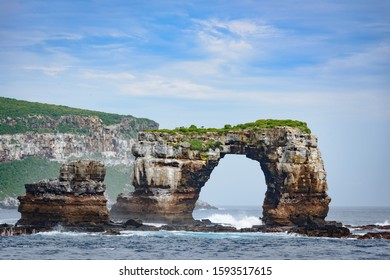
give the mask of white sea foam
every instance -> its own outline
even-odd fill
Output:
[[[62,235],[63,236],[78,236],[95,235],[99,235],[99,233],[95,233],[77,232],[67,231],[63,231],[53,230],[55,231],[43,232],[38,232],[37,235],[50,236]]]
[[[164,231],[138,231],[126,230],[122,230],[124,231],[120,231],[120,236],[155,236],[159,235],[161,236],[165,235]]]
[[[214,214],[207,218],[212,222],[224,225],[232,226],[238,229],[245,228],[250,228],[255,225],[261,225],[262,221],[257,217],[253,216],[245,216],[240,218],[236,218],[233,216],[229,214]]]
[[[163,226],[163,225],[167,225],[163,223],[143,223],[143,225],[145,225],[157,227],[159,228]]]
[[[387,220],[386,219],[384,223],[375,223],[375,225],[380,226],[386,226],[390,225],[389,221]]]

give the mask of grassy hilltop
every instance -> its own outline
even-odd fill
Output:
[[[153,127],[158,127],[158,124],[152,120],[144,118],[137,118],[131,115],[122,115],[74,108],[63,106],[24,101],[10,98],[0,97],[0,145],[1,143],[1,135],[7,134],[42,133],[61,133],[88,134],[89,130],[74,123],[63,123],[58,121],[64,116],[80,116],[84,117],[95,116],[101,119],[103,125],[107,126],[121,123],[122,120],[127,119],[126,125],[121,129],[121,135],[126,138],[130,138],[135,137],[137,131]],[[61,163],[46,158],[28,157],[23,160],[16,160],[9,162],[0,162],[0,201],[7,197],[14,197],[25,194],[24,184],[38,181],[44,179],[58,177]],[[130,184],[130,167],[123,164],[112,166],[106,166],[107,171],[105,181],[107,188],[106,193],[110,200],[115,200],[117,194],[125,189],[129,192]]]
[[[47,122],[48,119],[54,121],[58,120],[63,116],[80,116],[84,117],[91,116],[96,116],[102,120],[103,125],[107,126],[120,123],[124,118],[133,120],[130,125],[129,130],[131,136],[135,136],[137,128],[151,125],[158,126],[157,122],[144,118],[137,118],[131,115],[122,115],[89,110],[80,109],[71,107],[18,100],[10,98],[0,97],[0,134],[12,134],[29,132],[46,133],[56,132],[65,133],[88,133],[85,129],[72,126],[68,124],[61,124],[54,130],[52,129],[42,128],[43,122]],[[11,119],[15,121],[12,125],[5,122],[6,119]],[[47,119],[40,119],[33,116],[43,116]]]

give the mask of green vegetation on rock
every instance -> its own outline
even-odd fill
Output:
[[[205,142],[201,140],[197,139],[186,139],[186,143],[187,141],[190,145],[190,150],[203,152],[207,152],[210,149],[214,150],[222,147],[222,143],[220,141],[216,141],[212,139]],[[176,143],[174,147],[178,148],[180,145],[180,143]]]
[[[294,127],[299,128],[302,132],[310,134],[311,132],[307,125],[307,123],[295,120],[283,120],[266,119],[262,120],[256,120],[258,121],[243,124],[239,124],[234,126],[227,124],[222,128],[206,128],[202,127],[198,128],[197,126],[193,125],[187,128],[185,127],[179,127],[172,130],[167,129],[151,130],[148,131],[155,131],[167,133],[174,134],[178,133],[188,135],[199,135],[204,134],[208,132],[216,132],[222,135],[227,133],[230,131],[234,131],[250,129],[257,131],[258,130],[268,128],[281,127],[285,126],[290,127]],[[199,145],[194,145],[194,149],[199,150]]]
[[[53,120],[58,120],[63,116],[79,116],[86,117],[95,116],[101,119],[102,123],[106,126],[120,123],[125,118],[136,120],[128,125],[133,126],[128,130],[132,133],[126,132],[131,136],[135,136],[135,130],[135,126],[141,127],[146,127],[149,125],[157,127],[157,123],[145,118],[136,118],[130,115],[122,115],[75,108],[70,107],[18,100],[10,98],[0,97],[0,134],[10,134],[30,132],[47,133],[59,132],[60,133],[75,133],[84,134],[89,131],[85,128],[76,127],[70,123],[62,123],[56,128],[48,128],[46,127],[48,119],[37,117],[38,116],[44,116]],[[7,118],[11,123],[6,123]]]
[[[206,149],[203,146],[203,141],[196,139],[189,139],[188,141],[190,144],[190,150],[203,151]]]
[[[119,123],[124,116],[122,115],[80,109],[63,106],[54,105],[35,102],[31,102],[19,100],[8,98],[0,97],[0,118],[6,118],[8,117],[12,118],[21,117],[29,115],[41,115],[48,116],[54,119],[58,119],[62,116],[68,115],[89,116],[96,116],[100,118],[105,125],[109,125]]]

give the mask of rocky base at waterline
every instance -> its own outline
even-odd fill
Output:
[[[369,232],[363,235],[357,235],[351,234],[350,230],[337,222],[326,221],[319,226],[313,223],[302,226],[287,226],[271,227],[263,225],[259,225],[248,228],[244,228],[238,229],[234,227],[213,223],[208,220],[195,220],[191,223],[186,225],[181,224],[177,225],[172,224],[170,225],[155,226],[142,223],[140,220],[129,220],[124,223],[116,223],[112,222],[102,223],[80,223],[76,225],[59,225],[50,227],[21,225],[0,224],[0,236],[13,236],[27,234],[33,234],[41,232],[48,232],[53,231],[99,233],[110,235],[120,235],[122,231],[188,231],[192,232],[233,233],[280,233],[297,234],[305,236],[316,237],[345,238],[370,239],[379,238],[386,239],[390,239],[390,231],[373,232]],[[370,230],[384,230],[379,226],[371,226]]]

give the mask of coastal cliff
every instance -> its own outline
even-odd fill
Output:
[[[137,141],[132,148],[132,153],[136,158],[133,166],[132,180],[135,190],[131,193],[120,194],[110,213],[114,219],[122,219],[133,218],[148,221],[181,222],[185,223],[192,220],[192,213],[202,188],[210,177],[212,171],[226,154],[242,154],[251,159],[258,161],[264,173],[267,186],[266,196],[263,205],[263,224],[277,226],[305,225],[308,221],[316,220],[323,221],[328,213],[330,200],[327,191],[326,175],[321,155],[317,145],[317,138],[311,134],[306,125],[294,126],[283,126],[283,121],[278,122],[272,127],[259,126],[268,121],[258,121],[250,125],[235,128],[227,127],[222,130],[188,130],[139,132]],[[299,122],[292,124],[304,124]]]
[[[137,132],[144,130],[158,128],[158,124],[154,121],[142,118],[137,118],[130,115],[120,115],[47,104],[30,102],[0,97],[0,163],[23,159],[31,156],[64,162],[71,157],[78,157],[99,154],[106,163],[116,164],[121,163],[129,163],[131,156],[128,152],[134,142]]]
[[[118,186],[119,191],[123,191],[125,178],[129,184],[129,165],[135,160],[131,152],[131,148],[135,141],[136,135],[139,131],[158,128],[158,124],[151,120],[143,118],[137,118],[130,115],[121,115],[32,102],[0,97],[0,173],[0,208],[2,200],[7,201],[21,194],[24,183],[49,178],[55,176],[60,164],[73,159],[94,159],[103,161],[109,171],[106,180]],[[118,192],[109,190],[109,195],[114,199]],[[32,164],[35,170],[30,169]]]
[[[99,118],[95,116],[81,117],[83,116],[62,116],[58,121],[46,116],[38,116],[46,125],[42,129],[51,129],[53,133],[41,133],[31,132],[0,135],[0,162],[7,162],[15,160],[21,160],[27,157],[32,156],[58,161],[65,161],[72,156],[77,158],[99,154],[106,163],[117,164],[122,163],[129,164],[132,158],[130,153],[131,147],[134,143],[134,139],[128,134],[124,133],[128,123],[136,121],[125,118],[118,124],[108,126],[104,126]],[[81,131],[72,133],[60,133],[56,130],[62,123],[66,123],[70,127],[78,128]],[[150,126],[142,126],[135,128],[140,130],[152,127]]]

